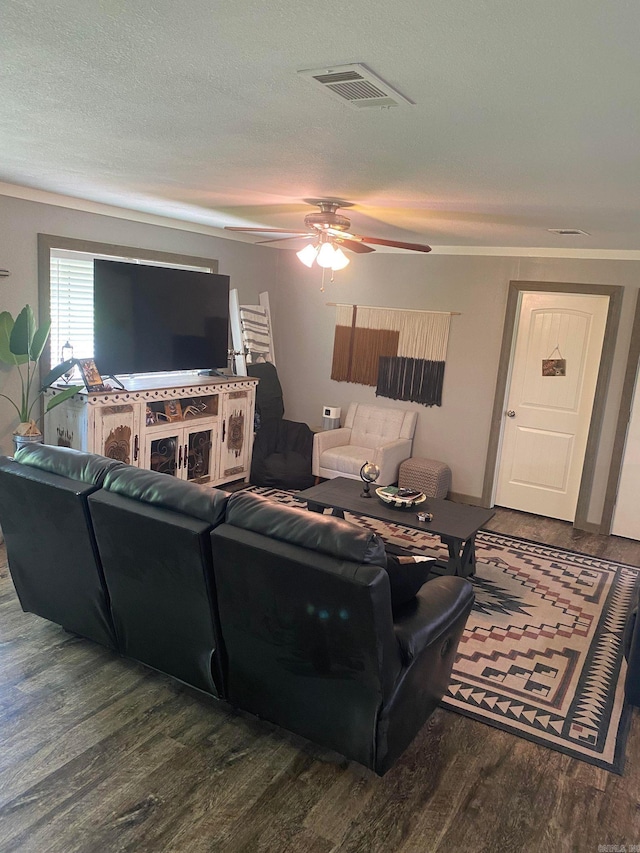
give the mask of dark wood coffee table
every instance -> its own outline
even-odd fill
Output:
[[[448,573],[466,577],[475,573],[476,560],[475,553],[475,536],[479,529],[490,520],[495,510],[461,504],[446,500],[428,498],[416,507],[408,509],[397,509],[382,502],[375,494],[375,486],[371,485],[371,498],[362,497],[363,483],[359,480],[337,477],[295,494],[296,500],[307,501],[309,510],[321,512],[330,507],[334,514],[344,518],[344,511],[356,513],[439,536],[449,550]],[[433,513],[432,522],[420,522],[415,514],[419,511]]]

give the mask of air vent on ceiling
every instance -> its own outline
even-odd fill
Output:
[[[362,64],[346,65],[304,70],[297,72],[312,82],[319,84],[327,93],[356,108],[383,108],[414,103],[395,90]]]
[[[563,228],[556,229],[550,228],[552,229],[547,229],[550,233],[554,233],[561,236],[591,236],[588,232],[578,229],[561,229]]]

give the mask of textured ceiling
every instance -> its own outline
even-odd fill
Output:
[[[357,202],[350,214],[355,232],[440,246],[577,248],[587,250],[640,250],[640,4],[623,0],[539,0],[529,3],[506,0],[412,0],[305,3],[291,0],[171,0],[54,0],[4,0],[0,14],[2,61],[0,96],[0,181],[214,226],[255,224],[299,228],[307,208],[302,198],[335,196]],[[313,87],[297,70],[363,62],[416,104],[384,110],[356,110]],[[547,228],[579,228],[591,236],[563,238],[547,232]]]

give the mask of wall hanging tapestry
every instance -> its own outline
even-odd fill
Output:
[[[477,573],[472,580],[476,599],[460,644],[448,691],[442,702],[443,707],[612,772],[622,774],[626,741],[631,719],[631,708],[624,703],[623,687],[626,664],[623,655],[623,632],[640,578],[639,568],[502,534],[481,530],[476,537]],[[446,553],[437,536],[346,512],[344,518],[379,534],[388,545],[446,559]],[[264,488],[254,490],[275,500],[300,506],[290,492]]]
[[[376,387],[376,395],[398,400],[417,402],[428,406],[441,405],[445,362],[451,313],[383,308],[342,304],[336,304],[336,323],[331,378],[337,381],[344,381]]]

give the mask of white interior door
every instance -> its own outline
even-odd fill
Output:
[[[577,503],[609,304],[608,296],[539,292],[524,292],[522,296],[509,388],[497,481],[496,504],[549,517],[573,521]]]
[[[612,529],[613,534],[640,540],[640,514],[639,510],[640,502],[640,392],[638,386],[638,376],[636,376],[636,383],[627,434],[613,520]]]

